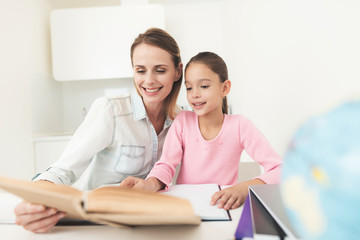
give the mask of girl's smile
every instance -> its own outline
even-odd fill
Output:
[[[205,64],[193,62],[188,67],[185,73],[185,83],[187,94],[187,99],[190,105],[199,117],[211,115],[214,113],[222,115],[222,100],[224,89],[224,83],[221,82],[219,76],[208,67]]]

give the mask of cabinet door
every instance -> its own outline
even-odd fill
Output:
[[[130,78],[134,75],[129,55],[129,51],[132,43],[136,37],[150,27],[156,27],[165,29],[165,16],[164,7],[159,4],[133,4],[135,5],[82,8],[62,9],[57,9],[51,12],[50,18],[52,61],[54,79],[61,81],[103,79],[124,78]]]
[[[36,142],[34,143],[35,151],[35,169],[36,173],[39,173],[44,171],[53,163],[57,161],[64,150],[69,141],[70,140],[64,140],[54,141],[48,140],[50,141],[42,141]]]

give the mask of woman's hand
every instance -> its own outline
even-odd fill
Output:
[[[137,189],[142,190],[153,192],[156,192],[164,188],[165,185],[155,177],[152,177],[146,180],[140,178],[129,176],[120,183],[120,187]]]
[[[239,184],[233,186],[217,192],[212,196],[211,200],[210,205],[216,205],[220,208],[222,208],[226,210],[238,208],[240,206],[244,203],[248,194],[248,186],[251,185],[261,184],[265,184],[262,180],[258,179],[254,179],[249,181],[238,183]]]
[[[48,208],[42,205],[38,205],[27,202],[21,202],[15,207],[14,212],[16,216],[16,224],[23,226],[27,230],[31,231],[35,233],[44,233],[49,232],[54,225],[62,218],[67,214],[60,212],[53,208]]]

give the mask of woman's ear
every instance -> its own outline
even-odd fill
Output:
[[[181,77],[183,73],[183,63],[182,65],[181,61],[176,69],[176,75],[175,82],[179,80],[180,80]]]
[[[225,80],[223,83],[223,89],[222,96],[223,98],[229,94],[231,87],[231,81],[229,80]]]

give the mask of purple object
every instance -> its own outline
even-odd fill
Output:
[[[252,220],[251,215],[250,204],[249,195],[248,195],[244,204],[243,210],[240,218],[238,226],[235,233],[235,239],[238,240],[242,239],[246,237],[253,238]]]

